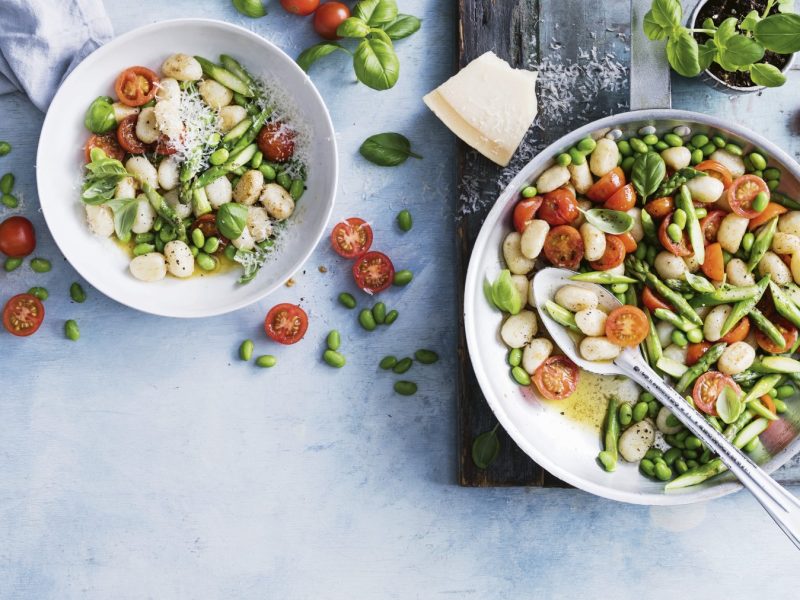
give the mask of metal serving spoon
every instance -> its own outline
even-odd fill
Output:
[[[569,280],[576,272],[564,269],[544,268],[537,273],[532,282],[533,300],[543,323],[555,343],[576,365],[590,372],[605,375],[623,374],[627,376],[653,395],[662,405],[667,407],[685,426],[711,450],[716,453],[730,470],[755,497],[794,544],[800,549],[800,501],[772,478],[748,457],[741,452],[717,431],[646,363],[638,346],[625,348],[613,362],[600,362],[584,360],[578,353],[576,340],[571,337],[568,330],[551,318],[544,307],[546,301],[553,298],[560,287],[569,284],[592,290],[598,295],[601,308],[611,310],[622,305],[613,295],[600,285]]]

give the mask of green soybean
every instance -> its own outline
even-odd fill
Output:
[[[699,219],[701,219],[706,217],[708,213],[707,209],[706,209],[702,207],[699,207],[695,208],[695,216]]]
[[[775,406],[777,414],[785,413],[788,407],[787,406],[786,402],[778,398],[777,397],[774,401]]]
[[[224,148],[219,148],[212,153],[208,159],[210,164],[215,166],[224,164],[228,159],[230,154],[228,149]]]
[[[5,260],[4,264],[4,268],[6,272],[11,272],[15,270],[24,263],[22,258],[9,257]]]
[[[276,171],[271,165],[264,163],[258,169],[262,174],[267,181],[272,181],[276,179],[277,175]]]
[[[702,446],[702,442],[697,437],[693,436],[688,436],[685,441],[686,448],[691,451],[692,450],[699,450]]]
[[[769,202],[769,198],[767,194],[763,192],[759,192],[753,200],[751,206],[754,211],[761,212],[766,208]]]
[[[0,156],[4,156],[10,153],[12,147],[10,143],[6,141],[0,141]]]
[[[387,313],[386,317],[385,322],[384,324],[388,326],[395,322],[399,315],[399,312],[396,310],[392,310]]]
[[[437,353],[431,350],[427,349],[420,349],[415,352],[415,359],[419,362],[427,365],[436,363],[440,359]],[[519,364],[518,362],[517,365],[511,365],[514,366],[518,366]]]
[[[780,184],[780,180],[771,180],[766,182],[767,186],[770,191],[775,191]]]
[[[779,169],[772,167],[764,169],[763,177],[766,181],[779,180],[781,179],[781,172]]]
[[[38,273],[42,273],[49,272],[52,267],[50,261],[46,259],[37,257],[37,258],[32,259],[30,263],[32,270]]]
[[[0,200],[1,203],[8,208],[17,208],[19,204],[18,199],[14,195],[8,194],[3,194]]]
[[[77,282],[73,282],[71,285],[69,290],[71,299],[78,303],[83,303],[86,299],[86,294],[84,290],[81,285]]]
[[[335,351],[339,349],[341,343],[341,339],[340,334],[337,330],[331,330],[326,338],[326,342],[328,349]]]
[[[294,179],[291,183],[289,188],[289,192],[293,200],[298,201],[303,195],[305,191],[305,182],[301,179]]]
[[[677,448],[671,448],[664,453],[663,458],[666,464],[672,466],[675,461],[681,458],[681,450]]]
[[[727,143],[724,148],[727,152],[735,156],[742,156],[743,152],[742,148],[736,144],[732,143]]]
[[[341,368],[346,365],[346,360],[344,356],[340,353],[330,349],[327,349],[323,354],[323,360],[329,365],[335,368]]]
[[[621,140],[617,142],[617,146],[620,153],[623,157],[629,157],[632,153],[632,148],[627,140]]]
[[[791,385],[783,385],[779,387],[778,386],[777,390],[777,397],[783,399],[790,397],[794,394],[794,387]]]
[[[696,165],[703,161],[704,157],[705,157],[701,148],[696,148],[691,152],[691,156],[690,160],[692,165]]]
[[[598,453],[598,459],[601,463],[606,471],[610,472],[616,469],[617,462],[611,452],[604,450]]]
[[[655,467],[654,463],[650,460],[645,458],[640,461],[639,466],[641,472],[650,477],[653,477],[655,473]]]
[[[250,162],[251,167],[254,169],[259,169],[263,162],[263,154],[261,151],[257,151],[254,155]]]
[[[192,243],[199,248],[203,248],[205,243],[205,237],[203,231],[198,227],[193,230],[191,234]]]
[[[686,212],[682,209],[678,208],[674,212],[672,216],[672,223],[676,224],[682,231],[685,228],[687,220],[687,216]]]
[[[611,291],[615,294],[623,294],[629,290],[629,284],[625,283],[617,283],[611,285]]]
[[[631,423],[633,418],[632,413],[632,408],[630,404],[626,402],[621,403],[619,408],[618,415],[619,421],[622,426],[627,426]]]
[[[623,159],[621,163],[621,167],[624,172],[628,173],[631,171],[632,167],[635,162],[635,157],[629,156]]]
[[[745,252],[750,252],[754,242],[755,236],[753,232],[747,232],[742,239],[741,245]]]
[[[654,466],[654,473],[657,478],[662,481],[669,481],[672,477],[672,473],[671,469],[666,465],[668,464],[661,462],[663,463],[656,463]]]
[[[397,216],[397,222],[399,227],[402,231],[407,232],[411,230],[413,225],[412,215],[408,210],[404,209],[399,212]]]
[[[683,232],[681,228],[675,223],[670,223],[667,228],[667,232],[669,237],[672,241],[676,243],[680,243],[683,237]]]
[[[413,278],[413,273],[409,270],[400,270],[395,273],[393,284],[397,286],[404,286],[411,282]]]
[[[657,459],[661,460],[663,455],[662,451],[657,448],[653,447],[648,449],[645,454],[645,458],[655,462]]]
[[[236,247],[231,244],[230,244],[225,247],[224,254],[229,260],[233,261],[237,251]]]
[[[202,247],[203,251],[208,254],[212,254],[216,252],[219,248],[220,243],[218,237],[213,236],[206,239]]]
[[[585,137],[578,142],[577,147],[580,151],[587,154],[593,152],[596,147],[596,142],[593,138],[589,137]]]
[[[369,331],[373,331],[377,325],[375,321],[373,313],[370,309],[363,309],[359,314],[358,320],[361,325],[365,330]]]
[[[77,322],[71,319],[65,322],[64,331],[65,335],[69,340],[73,341],[77,341],[80,337],[80,331]]]
[[[691,139],[691,144],[696,148],[700,148],[704,146],[710,142],[709,137],[703,134],[695,134]]]
[[[511,374],[513,378],[519,385],[526,386],[530,385],[531,382],[530,377],[526,371],[520,366],[516,366],[511,368]]]
[[[143,243],[138,244],[134,246],[133,251],[134,256],[140,256],[155,251],[155,245],[150,243]]]
[[[653,144],[653,149],[659,152],[661,152],[667,149],[671,146],[670,145],[664,141],[660,140],[654,145]]]
[[[216,259],[203,252],[198,252],[195,260],[197,264],[202,270],[207,271],[211,271],[215,269],[217,265]]]
[[[289,192],[290,186],[291,188],[292,181],[289,175],[284,172],[280,172],[276,178],[276,182]]]
[[[246,338],[241,344],[239,348],[239,356],[241,360],[245,361],[249,361],[251,360],[254,348],[254,344],[252,340]]]
[[[717,135],[712,137],[712,143],[718,148],[723,148],[726,146],[727,142],[722,136]]]
[[[704,339],[704,335],[702,329],[698,328],[693,329],[686,333],[686,337],[689,342],[694,343],[700,343]]]
[[[672,342],[681,348],[685,348],[688,344],[687,338],[684,333],[677,329],[672,332],[671,337]]]
[[[648,403],[641,401],[636,403],[632,410],[632,416],[634,421],[637,422],[642,421],[646,417],[648,409]]]
[[[645,391],[640,394],[639,399],[641,401],[649,403],[655,400],[655,396],[651,393]]]
[[[409,396],[414,395],[417,391],[417,384],[413,382],[400,380],[394,383],[394,389],[397,393],[405,396]]]
[[[372,311],[372,315],[374,320],[376,324],[384,324],[386,316],[386,305],[382,302],[378,302],[373,306]]]
[[[36,286],[29,289],[28,293],[38,298],[39,300],[44,301],[49,297],[49,293],[47,289],[39,286]]]
[[[13,189],[15,181],[15,176],[11,173],[5,173],[0,180],[0,191],[4,194],[10,194]]]
[[[393,372],[398,374],[402,374],[408,371],[412,367],[413,362],[411,358],[406,357],[398,361],[392,368]]]
[[[522,356],[522,352],[520,348],[515,348],[510,350],[507,356],[507,361],[510,367],[518,366],[521,364]]]
[[[155,236],[151,231],[146,233],[135,234],[134,240],[137,244],[140,243],[153,243]]]
[[[521,195],[525,198],[531,198],[535,197],[538,193],[538,191],[536,187],[532,186],[527,186],[522,190]]]
[[[757,170],[762,171],[767,168],[767,162],[764,156],[757,152],[753,152],[748,155],[748,157],[753,166]]]
[[[657,135],[653,134],[648,134],[644,136],[643,136],[642,140],[646,145],[651,146],[655,145],[659,140]]]
[[[641,154],[645,153],[649,151],[649,149],[646,143],[640,139],[634,137],[628,140],[630,145],[634,152]]]
[[[569,155],[571,159],[571,163],[576,165],[580,165],[586,163],[586,158],[584,153],[574,147],[569,150]]]
[[[355,298],[350,294],[346,292],[343,292],[338,295],[338,299],[339,303],[349,309],[354,309],[357,305]]]
[[[256,358],[255,362],[256,366],[263,368],[269,368],[274,367],[277,363],[277,358],[272,355],[263,355]]]
[[[570,154],[566,153],[562,153],[557,156],[556,161],[558,165],[563,166],[567,166],[571,164],[572,160]]]
[[[379,367],[384,370],[388,370],[393,369],[398,362],[396,357],[389,355],[383,358],[379,363]]]
[[[193,245],[191,245],[190,247],[189,245],[190,252],[192,255],[192,256],[196,258],[200,251],[200,249]]]
[[[701,149],[703,153],[704,157],[707,157],[717,150],[717,146],[712,142],[709,142],[709,143],[702,147]]]

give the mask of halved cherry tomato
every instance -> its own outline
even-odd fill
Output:
[[[274,162],[286,162],[293,156],[295,145],[294,141],[295,137],[295,132],[281,122],[269,122],[263,126],[258,135],[257,142],[259,149],[267,160]]]
[[[762,405],[773,414],[777,414],[776,407],[774,402],[772,398],[768,395],[762,395],[759,399]],[[768,420],[768,424],[766,429],[769,429],[776,421]]]
[[[362,219],[354,217],[351,217],[336,224],[333,229],[331,235],[331,240],[334,251],[344,258],[356,258],[362,255],[368,251],[372,244],[373,238],[373,232],[371,226]]]
[[[536,196],[532,198],[522,198],[516,205],[513,214],[513,221],[515,229],[520,233],[523,233],[525,228],[529,222],[535,218],[537,212],[543,201],[543,196]]]
[[[337,34],[337,30],[343,21],[350,17],[350,10],[347,5],[340,2],[325,2],[318,7],[314,16],[313,26],[316,32],[322,37],[329,40],[335,40],[341,38]]]
[[[729,345],[744,340],[747,336],[750,330],[750,322],[749,318],[745,316],[738,323],[729,333],[722,337],[719,341]]]
[[[625,176],[623,171],[620,167],[616,167],[611,171],[607,173],[591,186],[586,195],[589,199],[595,202],[605,202],[621,188],[626,184]]]
[[[560,188],[553,191],[546,193],[543,197],[542,203],[537,213],[537,217],[554,226],[559,225],[570,224],[578,217],[579,213],[576,199],[574,194],[569,188]]]
[[[716,403],[719,396],[727,385],[731,387],[737,394],[741,394],[741,389],[738,385],[732,378],[717,371],[710,371],[701,375],[694,384],[692,395],[696,407],[705,413],[713,416],[717,416]]]
[[[370,251],[365,254],[356,261],[352,268],[353,276],[358,287],[369,294],[374,294],[383,291],[391,285],[394,279],[395,270],[391,260],[383,253],[374,251]]]
[[[216,215],[212,213],[207,213],[197,218],[192,224],[189,229],[190,234],[195,229],[200,229],[204,235],[205,240],[211,237],[216,237],[219,241],[219,245],[215,254],[220,254],[225,248],[229,242],[228,238],[222,235],[219,231],[216,224]]]
[[[638,245],[632,234],[629,232],[621,234],[608,234],[612,237],[616,238],[622,242],[625,252],[629,254],[635,252],[638,246]]]
[[[548,400],[562,400],[573,394],[577,387],[579,379],[579,369],[568,357],[561,355],[548,357],[535,371],[533,380],[540,394]]]
[[[727,213],[721,210],[712,210],[708,212],[707,216],[700,220],[700,224],[706,243],[708,244],[716,242],[717,238],[717,234],[722,221]]]
[[[145,67],[139,66],[134,66],[123,71],[118,77],[115,83],[115,91],[120,101],[127,106],[137,107],[147,103],[155,96],[160,80],[156,73]]]
[[[155,144],[155,148],[154,149],[155,153],[164,156],[169,156],[174,154],[177,152],[177,148],[173,144],[172,140],[165,135],[161,135]]]
[[[551,229],[547,234],[543,249],[545,256],[552,265],[572,269],[577,268],[584,255],[584,247],[582,238],[578,230],[569,225],[560,225]]]
[[[618,237],[606,234],[606,247],[603,256],[598,260],[588,262],[593,270],[604,271],[619,266],[624,261],[626,252],[622,241]]]
[[[779,346],[762,332],[760,329],[756,329],[755,334],[756,341],[761,348],[766,352],[774,354],[778,354],[785,353],[794,346],[798,338],[798,330],[794,325],[782,318],[773,320],[774,324],[781,333],[785,341],[784,346]]]
[[[660,308],[668,310],[674,310],[672,306],[663,300],[648,287],[645,286],[642,295],[642,302],[648,310],[653,311],[657,308]]]
[[[293,344],[299,341],[305,335],[308,325],[308,318],[306,312],[299,306],[287,303],[283,303],[275,306],[267,314],[264,325],[266,334],[273,340],[285,345]]]
[[[674,243],[669,236],[667,230],[672,221],[672,212],[663,219],[659,229],[659,239],[663,247],[669,252],[676,256],[683,257],[687,257],[692,255],[692,251],[690,248],[687,234],[684,229],[680,243]]]
[[[672,213],[674,210],[674,201],[672,197],[666,196],[653,199],[646,204],[644,208],[654,219],[661,219]]]
[[[119,144],[126,152],[133,154],[144,154],[149,147],[137,137],[135,132],[138,115],[134,114],[123,119],[118,125],[116,133]]]
[[[98,148],[104,151],[107,156],[121,161],[125,157],[125,152],[119,145],[115,132],[113,131],[103,134],[93,134],[87,141],[84,148],[85,156],[85,163],[91,162],[91,149]]]
[[[722,246],[718,243],[713,243],[705,247],[705,260],[701,267],[703,273],[711,279],[719,282],[723,281],[725,274],[725,267]]]
[[[687,349],[686,362],[687,366],[691,366],[697,363],[704,354],[711,348],[712,344],[705,341],[697,343],[690,343]]]
[[[6,330],[13,335],[23,337],[31,335],[37,331],[43,321],[45,312],[42,302],[35,296],[26,293],[14,296],[7,301],[2,314],[3,324]]]
[[[620,211],[626,211],[634,207],[636,203],[636,193],[633,184],[627,184],[615,192],[604,204],[604,208]]]
[[[319,7],[320,0],[280,0],[280,4],[287,12],[303,16],[306,16],[314,12]]]
[[[773,217],[781,215],[787,212],[787,208],[779,204],[770,201],[765,209],[749,221],[748,226],[748,230],[753,231],[773,218]]]
[[[745,175],[736,179],[727,190],[726,197],[732,211],[738,215],[750,219],[757,217],[760,213],[752,209],[752,202],[759,193],[764,192],[769,198],[770,192],[768,186],[764,180],[754,175]]]
[[[640,309],[636,307],[628,305],[624,305],[613,310],[607,317],[605,328],[606,335],[611,342],[617,345],[626,347],[639,345],[647,336],[649,331],[649,322],[644,312]]]
[[[729,187],[733,179],[730,170],[722,164],[714,160],[704,160],[695,167],[696,170],[704,172],[709,176],[713,177],[719,180],[723,183],[725,190]]]
[[[36,244],[35,230],[32,224],[27,218],[17,215],[5,219],[0,225],[0,253],[12,258],[19,258],[27,256],[34,251]]]

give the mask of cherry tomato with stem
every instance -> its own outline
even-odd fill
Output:
[[[741,394],[741,390],[737,383],[729,376],[716,371],[710,371],[701,375],[697,380],[694,385],[692,393],[692,397],[697,408],[708,415],[717,416],[716,404],[719,397],[725,387],[731,387],[736,394]]]
[[[628,305],[623,305],[613,310],[607,317],[605,328],[606,335],[611,342],[619,346],[626,347],[635,346],[641,343],[647,336],[649,332],[649,322],[644,312],[640,309],[636,307]]]
[[[752,209],[752,205],[757,195],[761,193],[766,194],[768,199],[770,195],[770,191],[765,181],[759,177],[752,175],[745,175],[734,180],[727,190],[726,195],[728,203],[732,211],[739,216],[750,219],[757,217],[762,213]]]

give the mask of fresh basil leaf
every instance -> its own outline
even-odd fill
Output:
[[[705,70],[709,68],[714,60],[718,50],[712,38],[705,43],[698,46],[698,62],[701,70]]]
[[[353,7],[352,16],[361,19],[372,26],[378,26],[393,21],[398,15],[398,10],[396,0],[361,0]]]
[[[337,29],[337,34],[342,37],[351,38],[364,38],[370,31],[370,26],[364,21],[356,17],[349,17],[341,23]]]
[[[85,115],[84,123],[87,128],[94,133],[101,134],[108,132],[114,129],[117,125],[113,105],[113,99],[107,96],[100,96],[91,103]]]
[[[382,26],[387,35],[393,40],[403,39],[410,36],[416,32],[421,28],[421,20],[415,16],[406,14],[398,14],[396,18],[392,21],[387,23]]]
[[[792,13],[771,14],[757,23],[754,30],[755,40],[765,47],[766,49],[779,54],[790,54],[800,51],[800,15]]]
[[[408,157],[413,157],[421,160],[423,157],[411,151],[411,145],[409,140],[401,134],[390,132],[372,135],[364,141],[359,149],[360,154],[369,161],[381,166],[396,166],[401,164],[406,161]]]
[[[391,44],[382,39],[370,38],[360,42],[353,56],[354,69],[357,79],[372,89],[383,90],[392,88],[399,78],[400,66],[398,58]]]
[[[718,45],[724,46],[728,40],[737,34],[736,28],[737,26],[737,19],[734,17],[729,17],[720,24],[715,33],[714,38]]]
[[[682,16],[682,7],[679,0],[654,0],[651,9],[648,13],[654,22],[665,28],[670,29],[681,26]]]
[[[473,443],[471,452],[473,461],[476,466],[481,469],[485,469],[496,460],[500,450],[500,445],[498,437],[496,433],[497,425],[495,428],[478,436]]]
[[[687,271],[685,275],[687,281],[691,288],[700,293],[712,293],[717,289],[708,280],[701,276],[699,276]]]
[[[631,179],[634,187],[639,196],[644,200],[656,191],[666,175],[666,165],[660,155],[654,152],[648,152],[643,154],[638,155],[632,167],[631,174]]]
[[[491,286],[491,297],[495,306],[502,311],[514,315],[520,312],[522,308],[522,299],[520,294],[514,283],[509,270],[506,269],[501,271],[497,279]]]
[[[789,13],[794,12],[794,0],[778,0],[777,4],[779,12],[784,13]]]
[[[100,178],[93,180],[87,180],[84,184],[82,188],[81,198],[84,203],[94,205],[103,203],[113,198],[118,180],[111,178]]]
[[[91,173],[91,177],[109,177],[113,176],[124,177],[128,175],[127,171],[124,166],[119,160],[108,158],[101,158],[86,165],[87,170]]]
[[[674,31],[667,42],[666,52],[669,63],[676,72],[685,77],[696,77],[701,71],[699,60],[699,50],[697,42],[691,33],[684,29]]]
[[[228,202],[220,206],[217,213],[216,222],[218,229],[222,235],[231,240],[237,239],[242,233],[246,225],[248,211],[247,207],[235,202]]]
[[[707,30],[716,31],[717,27],[714,22],[711,18],[707,18],[703,20],[702,28]]]
[[[372,36],[377,38],[383,41],[393,47],[393,43],[391,38],[389,36],[384,30],[380,28],[375,27],[370,29]]]
[[[739,25],[739,28],[744,31],[753,31],[755,28],[755,26],[761,19],[759,12],[756,10],[751,10],[745,17]]]
[[[253,18],[257,18],[265,16],[267,12],[261,0],[232,0],[232,4],[237,11],[246,16]]]
[[[782,85],[786,82],[786,77],[778,68],[773,65],[765,63],[752,64],[749,71],[751,80],[758,85],[768,87],[778,87]]]
[[[321,58],[333,53],[338,50],[350,54],[343,46],[335,42],[322,42],[306,49],[299,55],[296,62],[303,70],[307,72],[311,65]]]
[[[657,21],[653,14],[652,9],[646,13],[643,22],[643,30],[646,36],[651,40],[655,41],[664,39],[668,37],[672,30],[671,26],[666,27]]]
[[[739,418],[745,407],[740,396],[735,391],[730,385],[725,385],[718,397],[715,405],[718,414],[723,421],[727,424],[733,423]]]
[[[614,235],[622,234],[631,230],[634,225],[634,219],[625,212],[608,209],[598,208],[594,208],[587,211],[582,211],[587,221],[602,232]]]
[[[754,40],[744,35],[737,34],[727,40],[725,47],[720,49],[721,56],[726,63],[739,67],[746,67],[761,60],[764,55],[764,48]]]
[[[137,214],[139,200],[135,199],[114,199],[117,201],[108,203],[113,212],[115,233],[118,239],[124,242],[129,241],[131,234],[131,230]]]

